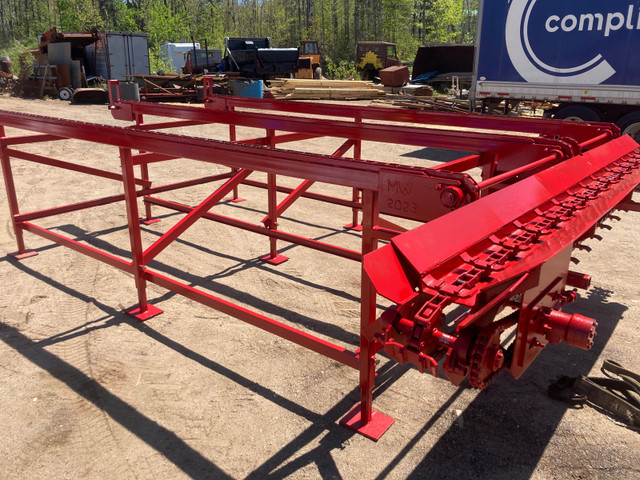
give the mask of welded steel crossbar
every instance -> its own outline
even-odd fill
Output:
[[[591,348],[596,321],[560,312],[562,306],[576,297],[567,287],[588,288],[589,276],[569,271],[572,249],[591,234],[612,209],[639,210],[631,195],[640,181],[640,155],[637,144],[609,124],[582,124],[544,120],[431,113],[370,107],[303,103],[215,96],[205,77],[204,107],[151,104],[120,100],[118,82],[110,82],[111,111],[114,118],[131,122],[126,128],[0,111],[0,141],[2,168],[18,249],[14,255],[20,259],[36,254],[25,247],[25,230],[121,269],[134,277],[139,302],[127,312],[144,321],[162,312],[147,301],[146,284],[150,282],[284,338],[359,370],[361,401],[340,423],[376,440],[394,421],[371,407],[377,353],[383,351],[398,362],[408,362],[437,376],[440,359],[446,376],[457,386],[467,377],[472,386],[483,388],[506,368],[517,378],[547,343],[565,342],[583,348]],[[149,267],[149,263],[201,218],[268,237],[270,246],[262,260],[276,265],[288,259],[279,252],[278,239],[362,263],[360,344],[348,349],[171,278]],[[33,162],[123,183],[125,193],[26,213],[20,211],[11,167],[14,160]],[[39,219],[123,201],[127,212],[131,253],[129,258],[118,257],[33,223]],[[348,229],[362,232],[358,251],[279,229],[278,219],[301,198],[345,207],[350,211]],[[74,139],[117,147],[120,173],[20,150],[20,145],[59,141]],[[432,168],[362,159],[363,141],[464,151],[457,159]],[[229,167],[228,172],[162,185],[152,183],[148,164],[188,159]],[[257,188],[267,192],[267,213],[256,223],[223,215],[214,209],[226,198],[240,202],[239,188]],[[140,223],[153,223],[152,205],[183,213],[183,217],[150,245],[143,245]],[[164,133],[160,130],[209,124],[228,125],[228,139],[221,140]],[[158,197],[159,193],[210,184],[211,194],[196,207]],[[343,143],[333,151],[312,154],[279,147],[324,137],[341,139]],[[311,191],[316,182],[349,187],[347,199]],[[264,130],[263,136],[238,140],[237,126]],[[395,303],[377,319],[376,301],[378,293]],[[466,314],[447,320],[447,306],[466,306]],[[515,342],[503,346],[501,333],[516,328]],[[298,179],[297,187],[278,184],[279,176]],[[9,135],[5,127],[38,133]],[[145,212],[141,220],[137,199],[142,198]],[[254,172],[267,173],[266,181],[257,179]]]

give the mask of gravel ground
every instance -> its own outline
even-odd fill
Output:
[[[563,345],[549,346],[518,381],[504,373],[484,392],[459,387],[381,358],[374,407],[397,421],[377,443],[342,428],[336,423],[359,399],[357,372],[347,367],[153,285],[149,287],[149,299],[165,312],[142,325],[122,312],[137,301],[133,280],[123,272],[27,233],[26,241],[39,255],[19,262],[4,254],[16,250],[5,195],[0,195],[0,286],[0,423],[4,429],[0,438],[1,478],[12,479],[306,478],[421,479],[640,479],[640,434],[593,407],[571,408],[547,397],[546,388],[559,375],[598,375],[603,359],[612,359],[635,371],[640,371],[640,304],[638,282],[640,232],[638,214],[621,212],[601,241],[587,241],[593,252],[576,252],[581,264],[575,269],[593,275],[592,288],[565,310],[595,317],[600,325],[593,350],[586,352]],[[282,243],[289,261],[275,268],[257,261],[268,249],[267,239],[208,222],[199,222],[154,261],[154,269],[342,345],[357,345],[359,314],[359,265]],[[21,208],[28,211],[121,192],[120,184],[15,160],[14,171]],[[127,249],[126,213],[121,203],[43,220],[39,224],[119,256]],[[283,217],[280,228],[357,249],[359,237],[339,227],[350,220],[349,211],[302,200]],[[0,109],[117,125],[105,106],[78,106],[56,101],[25,100],[0,95]],[[118,172],[117,149],[67,140],[23,146],[24,150]],[[399,146],[364,145],[365,159],[422,162],[443,158],[442,152]],[[218,167],[190,162],[172,162],[151,167],[152,177],[162,182],[213,174]],[[266,199],[260,191],[241,189],[248,202],[220,205],[220,213],[258,221],[265,213]],[[163,221],[143,228],[143,239],[148,245],[181,217],[160,208],[154,210]],[[197,203],[210,193],[205,186],[165,195],[185,203]],[[330,153],[340,142],[329,139],[302,142],[295,148]],[[225,129],[208,126],[178,132],[220,136]],[[318,187],[318,191],[347,195],[342,189]]]

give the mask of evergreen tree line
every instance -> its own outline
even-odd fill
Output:
[[[63,32],[80,32],[92,29],[148,33],[153,69],[162,67],[157,60],[159,46],[165,42],[207,42],[209,48],[224,48],[224,37],[242,36],[271,37],[273,45],[279,47],[295,47],[303,39],[319,40],[325,63],[334,68],[341,63],[353,64],[356,42],[364,40],[382,40],[397,43],[399,54],[404,61],[412,61],[419,45],[434,43],[468,43],[474,40],[478,0],[0,0],[0,46],[18,42],[27,45],[34,45],[36,35],[54,27]]]

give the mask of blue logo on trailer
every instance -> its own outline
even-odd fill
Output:
[[[488,0],[484,2],[478,70],[478,78],[482,80],[539,83],[596,85],[600,84],[635,85],[640,84],[640,0],[610,0],[606,2],[599,0],[514,0],[506,1]]]

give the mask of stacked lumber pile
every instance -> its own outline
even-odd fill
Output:
[[[432,97],[434,93],[433,87],[426,85],[418,85],[410,84],[402,87],[401,92],[403,95],[407,95],[425,97]]]
[[[378,86],[366,81],[332,80],[290,79],[279,79],[270,81],[270,88],[268,91],[272,97],[277,99],[306,100],[342,100],[373,99],[383,97],[386,95],[382,86]]]
[[[469,101],[465,99],[458,99],[451,97],[428,97],[405,95],[390,95],[384,100],[378,101],[392,105],[410,109],[440,111],[446,111],[460,113],[467,113],[469,110]]]

